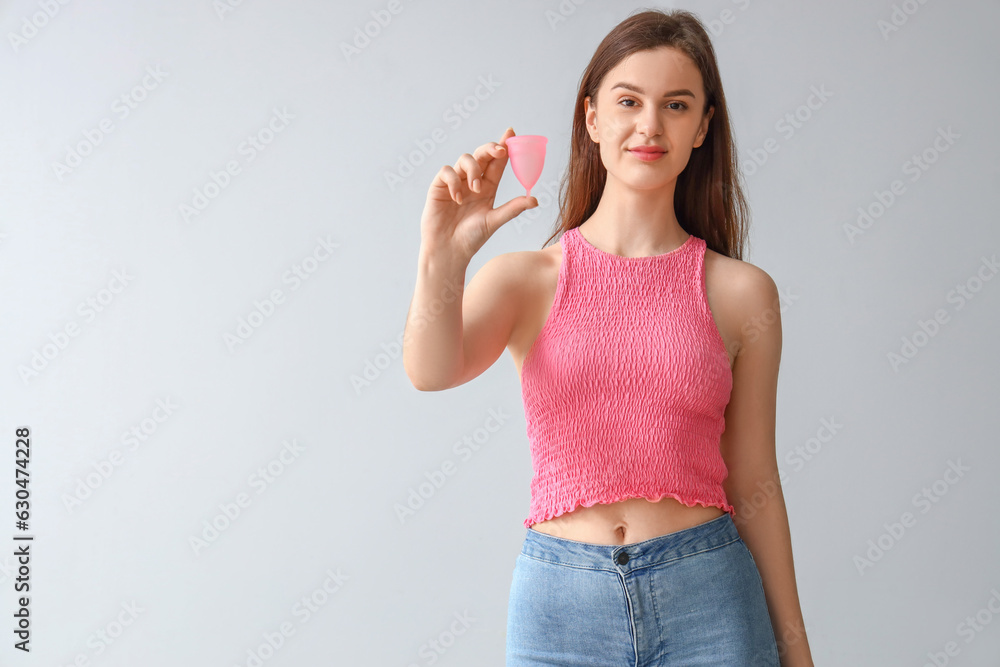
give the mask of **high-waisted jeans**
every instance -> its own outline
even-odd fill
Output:
[[[728,513],[701,524],[634,544],[602,545],[555,537],[529,528],[515,564],[509,598],[506,644],[506,667],[538,666],[649,667],[660,666],[779,667],[779,657],[760,576],[751,554]]]

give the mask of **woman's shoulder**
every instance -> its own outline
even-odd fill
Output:
[[[779,296],[778,289],[775,282],[768,272],[752,263],[727,256],[706,247],[705,256],[705,272],[709,290],[719,295],[733,315],[742,320],[750,319],[771,308],[776,307]]]
[[[770,285],[774,285],[774,281],[765,270],[747,261],[730,257],[706,247],[705,252],[705,261],[706,273],[713,272],[719,275],[721,281],[739,291],[744,292],[748,290],[752,292],[766,291]]]
[[[535,285],[540,281],[544,282],[545,275],[554,272],[557,276],[562,257],[562,246],[561,239],[544,248],[536,250],[519,250],[502,253],[494,257],[489,261],[496,264],[498,269],[503,269],[513,279],[527,287]]]
[[[521,308],[530,307],[534,301],[552,291],[557,280],[562,257],[561,242],[556,242],[539,250],[523,250],[511,251],[498,254],[486,261],[480,270],[489,286],[512,294]]]

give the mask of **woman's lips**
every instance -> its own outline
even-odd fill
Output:
[[[635,148],[633,149],[629,149],[629,153],[643,161],[655,161],[661,157],[666,153],[661,149],[647,149]]]

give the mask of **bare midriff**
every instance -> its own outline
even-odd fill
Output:
[[[574,510],[551,519],[533,524],[530,529],[557,537],[584,542],[607,545],[622,545],[636,543],[695,526],[718,517],[727,512],[719,507],[698,505],[690,507],[670,497],[665,497],[655,503],[640,497],[609,504],[596,504],[590,507],[579,506]]]

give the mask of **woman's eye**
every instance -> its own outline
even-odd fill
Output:
[[[667,106],[680,105],[677,107],[673,107],[672,110],[678,110],[687,109],[687,104],[680,102],[670,102]],[[620,102],[620,104],[624,104],[627,108],[632,108],[633,104],[627,104],[630,103],[635,103],[635,100],[628,98],[623,98]]]

